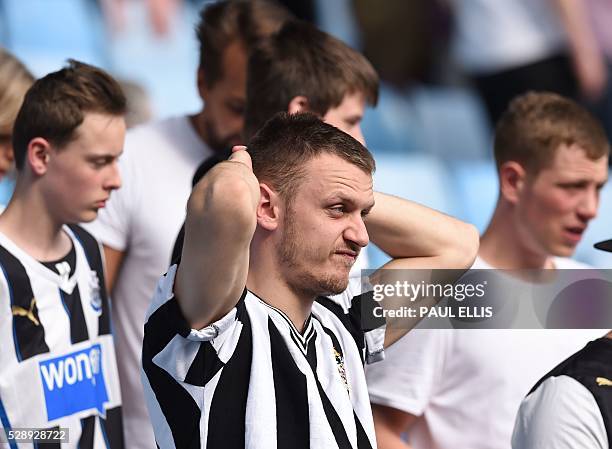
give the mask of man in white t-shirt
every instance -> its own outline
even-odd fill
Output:
[[[210,5],[203,10],[197,32],[200,48],[200,63],[198,71],[198,89],[204,105],[200,113],[172,118],[138,127],[128,133],[120,167],[124,182],[123,186],[111,199],[97,220],[87,228],[104,244],[109,289],[112,293],[116,340],[122,391],[125,400],[124,419],[127,445],[134,448],[156,448],[138,373],[142,342],[144,317],[158,278],[167,268],[173,244],[185,215],[186,202],[191,190],[191,179],[199,164],[210,155],[228,151],[233,145],[241,142],[245,97],[247,52],[259,41],[277,30],[288,15],[283,9],[269,2],[223,1]]]
[[[509,448],[514,419],[520,403],[533,385],[550,368],[604,332],[600,330],[536,330],[500,329],[430,330],[418,329],[411,332],[386,352],[386,361],[367,370],[368,387],[373,408],[379,448],[408,447],[402,437],[407,432],[409,444],[416,448],[443,449],[461,447],[494,449]],[[607,179],[608,142],[600,124],[578,105],[558,95],[546,93],[528,93],[514,100],[498,124],[495,139],[495,153],[500,183],[499,199],[491,222],[481,239],[480,254],[472,268],[522,269],[557,269],[580,268],[580,264],[567,259],[573,252],[589,222],[597,213],[599,191]]]
[[[345,132],[365,146],[365,140],[361,130],[361,123],[367,105],[375,106],[378,98],[379,78],[371,63],[361,54],[338,39],[320,30],[312,24],[298,20],[288,20],[279,31],[256,47],[250,54],[248,63],[247,94],[243,133],[245,142],[273,116],[279,112],[312,112],[324,121]],[[351,277],[360,277],[362,268],[367,268],[367,255],[364,249],[352,269]],[[180,254],[185,230],[181,229],[172,258]],[[200,179],[211,166],[210,159],[199,165],[198,174]]]
[[[501,2],[494,0],[451,0],[456,24],[453,43],[454,57],[470,77],[473,85],[483,100],[492,125],[497,122],[513,97],[531,90],[544,90],[575,98],[582,97],[594,101],[600,98],[607,84],[605,62],[586,16],[585,2],[558,0],[512,0]]]

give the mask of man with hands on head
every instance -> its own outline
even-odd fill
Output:
[[[326,122],[345,132],[365,145],[361,125],[366,106],[375,106],[378,98],[379,78],[374,68],[364,56],[338,39],[320,30],[312,24],[295,19],[286,21],[278,31],[254,47],[249,56],[247,69],[243,135],[245,143],[277,112],[311,112]],[[353,267],[351,276],[360,277],[361,269],[368,266],[367,253],[363,250]],[[198,181],[214,163],[226,158],[221,156],[215,160],[207,159],[200,166],[193,180]],[[173,252],[172,261],[180,254],[184,236],[184,226],[180,232]]]
[[[371,234],[375,243],[395,257],[386,268],[467,268],[474,259],[478,244],[477,231],[471,226],[411,202],[372,192],[373,158],[364,146],[348,135],[312,115],[280,113],[266,123],[249,144],[249,151],[236,147],[230,159],[213,167],[195,188],[189,200],[182,260],[161,278],[146,320],[143,348],[143,381],[158,447],[289,447],[376,447],[374,430],[362,363],[383,359],[383,346],[391,343],[383,327],[364,333],[360,324],[362,303],[373,300],[371,295],[360,291],[360,281],[349,283],[349,270]]]

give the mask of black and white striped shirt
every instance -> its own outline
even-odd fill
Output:
[[[383,358],[384,327],[364,333],[360,323],[361,302],[371,299],[371,294],[352,295],[361,290],[361,280],[352,280],[348,290],[333,298],[319,298],[313,305],[311,314],[301,334],[286,315],[246,289],[235,307],[223,318],[201,330],[190,329],[172,292],[176,266],[172,266],[159,283],[146,319],[142,363],[145,394],[159,448],[249,448],[322,448],[363,449],[376,447],[374,430],[363,365]]]
[[[53,443],[45,444],[45,448],[116,449],[123,448],[120,392],[110,320],[110,309],[105,289],[100,248],[95,239],[79,226],[64,226],[64,230],[71,238],[74,251],[72,262],[66,262],[56,271],[33,258],[0,232],[0,355],[0,421],[3,429],[27,428],[50,429],[60,427],[69,429],[69,444]],[[10,449],[38,447],[30,443],[10,442]]]

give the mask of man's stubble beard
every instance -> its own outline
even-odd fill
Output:
[[[209,141],[207,143],[208,145],[215,153],[222,154],[226,153],[231,154],[231,149],[233,145],[231,142],[241,138],[240,136],[232,135],[222,138],[218,135],[214,127],[212,122],[204,120],[204,125],[206,129],[206,133]]]
[[[285,209],[284,226],[277,250],[280,267],[285,273],[285,281],[291,289],[299,293],[314,297],[341,294],[348,286],[348,276],[340,277],[327,273],[323,273],[318,276],[304,264],[316,263],[319,258],[311,247],[304,246],[305,250],[300,257],[299,237],[296,229],[295,214],[291,206],[287,205]],[[320,262],[325,263],[331,255],[327,254]]]

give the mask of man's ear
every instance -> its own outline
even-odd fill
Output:
[[[41,176],[46,173],[51,156],[52,149],[50,143],[45,139],[40,137],[36,137],[29,142],[27,149],[27,156],[26,161],[35,175]]]
[[[308,99],[304,96],[299,95],[295,97],[289,102],[287,110],[288,113],[291,114],[308,111]]]
[[[260,183],[260,200],[257,209],[257,222],[259,226],[268,231],[273,231],[277,229],[280,220],[281,200],[278,194],[267,185],[263,183]]]
[[[527,173],[524,167],[519,163],[515,161],[507,161],[500,168],[499,175],[500,189],[502,197],[512,204],[516,204],[520,197],[522,191],[525,185]]]
[[[209,89],[208,83],[207,83],[205,74],[202,68],[200,67],[197,71],[197,86],[200,97],[201,97],[205,102],[208,97]]]

